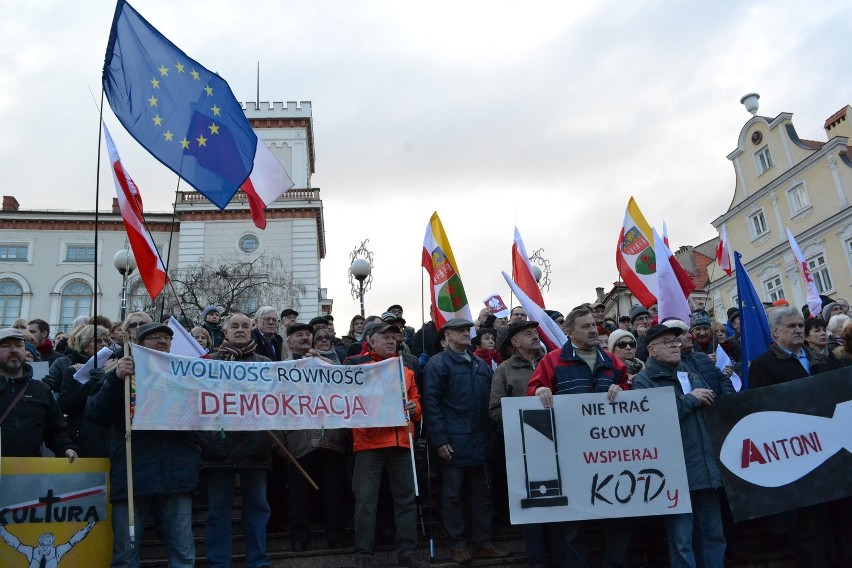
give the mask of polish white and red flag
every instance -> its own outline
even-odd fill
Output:
[[[523,242],[517,227],[515,227],[514,234],[514,240],[512,248],[512,278],[517,285],[525,292],[528,297],[540,307],[544,309],[544,301],[533,272],[532,267]]]
[[[716,260],[717,264],[728,276],[732,276],[732,270],[730,249],[730,245],[727,234],[726,225],[723,224],[720,233],[719,241],[716,248]]]
[[[289,175],[279,161],[261,139],[257,136],[257,145],[253,168],[250,175],[245,181],[240,188],[246,195],[248,200],[251,214],[254,224],[261,230],[266,228],[265,208],[285,192],[292,188],[294,184]]]
[[[545,345],[548,351],[561,348],[565,344],[568,339],[564,332],[555,321],[548,316],[542,307],[538,305],[521,289],[519,285],[510,278],[508,274],[504,271],[502,275],[523,307],[530,321],[534,321],[538,323],[537,331],[540,339]]]
[[[786,232],[792,249],[806,282],[807,296],[806,300],[811,316],[816,317],[821,313],[822,307],[822,301],[816,284],[811,273],[805,258],[791,231],[787,227]]]
[[[167,326],[172,330],[173,335],[170,353],[190,357],[194,357],[209,358],[207,350],[202,347],[195,339],[179,322],[173,315],[168,319]]]
[[[657,292],[658,314],[659,322],[668,317],[674,317],[688,323],[690,319],[690,308],[682,287],[672,263],[673,255],[663,238],[658,235],[655,229],[652,229],[654,240],[654,253],[657,258],[669,258],[670,262],[657,262]]]
[[[156,298],[162,291],[166,281],[166,271],[144,222],[142,198],[136,185],[122,165],[119,155],[106,125],[102,122],[107,147],[111,162],[118,202],[130,245],[142,280],[151,298]]]

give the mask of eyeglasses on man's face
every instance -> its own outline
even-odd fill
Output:
[[[661,340],[654,343],[654,345],[661,345],[667,348],[680,347],[682,344],[682,340],[677,338],[669,338]]]

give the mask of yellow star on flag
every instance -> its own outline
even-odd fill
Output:
[[[214,123],[212,123],[208,128],[210,129],[212,135],[213,134],[218,134],[219,126]]]
[[[159,82],[156,78],[152,78],[152,80],[150,81],[154,89],[155,88],[159,88]]]
[[[214,104],[214,106],[210,108],[213,112],[215,117],[220,115],[220,107],[219,107]]]
[[[184,73],[184,65],[178,62],[175,66],[179,74],[180,73]]]
[[[173,133],[171,133],[168,129],[164,134],[165,140],[168,141],[172,141],[173,139]]]
[[[207,139],[203,137],[203,134],[196,139],[200,147],[201,146],[206,146],[206,143]]]
[[[208,96],[212,96],[213,92],[213,89],[208,85],[206,85],[204,89]]]
[[[152,107],[155,106],[157,106],[158,99],[156,98],[152,95],[148,100],[148,101]]]
[[[192,69],[190,73],[192,76],[194,80],[200,80],[200,78],[199,74],[196,70]]]
[[[180,143],[182,147],[182,149],[188,149],[190,144],[190,142],[184,138],[185,139],[180,140]]]
[[[154,124],[157,126],[161,126],[162,118],[158,115],[156,115],[153,119]]]
[[[161,66],[158,70],[160,71],[162,77],[163,76],[167,76],[168,72],[168,68],[167,68],[161,64]]]

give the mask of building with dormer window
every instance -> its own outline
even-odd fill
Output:
[[[852,135],[852,106],[848,105],[825,120],[826,141],[805,140],[799,137],[792,121],[792,113],[782,113],[773,118],[758,115],[757,94],[743,96],[742,102],[753,115],[740,132],[736,149],[727,156],[734,168],[736,182],[732,201],[727,211],[711,222],[718,231],[725,224],[732,249],[738,251],[757,291],[769,303],[783,298],[799,308],[806,303],[806,291],[802,275],[793,255],[785,232],[789,228],[802,250],[820,293],[837,298],[848,295],[852,276],[852,175],[852,158],[849,154]],[[726,275],[714,262],[707,269],[710,279],[707,288],[717,319],[723,319],[728,308],[738,305],[735,279]]]

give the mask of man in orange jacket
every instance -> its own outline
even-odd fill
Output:
[[[396,531],[396,553],[401,565],[416,568],[424,568],[428,565],[419,560],[416,555],[417,514],[414,487],[414,475],[410,454],[409,429],[412,421],[419,420],[421,411],[413,370],[399,366],[404,375],[406,392],[405,411],[411,419],[407,425],[399,427],[365,428],[353,429],[353,444],[355,459],[352,485],[355,498],[354,533],[354,546],[356,554],[355,568],[372,566],[378,499],[383,470],[387,470],[391,491],[393,496]],[[378,320],[364,327],[364,338],[370,350],[364,355],[352,356],[345,360],[345,364],[369,364],[397,356],[396,347],[396,334],[401,333],[397,327]]]

